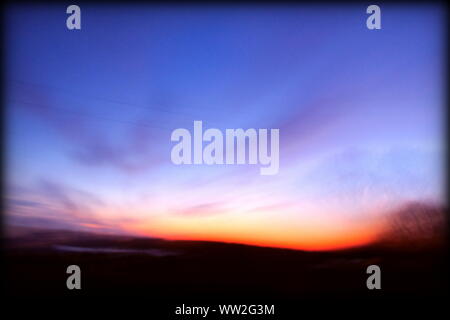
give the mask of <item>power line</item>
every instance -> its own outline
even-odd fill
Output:
[[[191,121],[198,117],[198,115],[195,115],[184,112],[174,111],[168,110],[160,107],[154,106],[147,106],[139,105],[127,102],[109,98],[101,97],[96,95],[81,93],[76,91],[72,89],[64,88],[52,85],[42,84],[35,83],[17,79],[10,79],[10,81],[18,83],[18,84],[31,86],[48,88],[68,93],[77,97],[84,96],[85,98],[98,100],[111,103],[140,109],[148,111],[153,110],[184,117],[188,117]],[[238,111],[241,113],[245,113],[246,112]],[[208,109],[212,109],[209,106]]]
[[[49,107],[56,110],[64,112],[65,113],[60,115],[76,116],[85,117],[91,120],[97,120],[110,121],[118,123],[127,124],[146,127],[151,128],[156,128],[164,130],[173,130],[173,128],[164,127],[157,125],[145,123],[115,119],[113,118],[109,118],[93,114],[86,113],[82,113],[72,110],[55,106],[51,106],[27,101],[23,101],[12,99],[8,99],[11,101],[17,103],[27,104],[45,108]]]

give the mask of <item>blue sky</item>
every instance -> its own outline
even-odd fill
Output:
[[[382,214],[407,201],[443,202],[443,155],[445,42],[444,8],[422,5],[382,6],[382,30],[367,30],[365,7],[360,5],[326,6],[153,6],[135,5],[95,6],[81,5],[82,30],[67,30],[65,7],[56,5],[12,6],[8,8],[6,20],[7,172],[8,198],[11,202],[10,216],[26,222],[36,217],[64,223],[74,228],[86,225],[179,238],[211,238],[215,232],[218,238],[257,243],[269,224],[280,229],[267,235],[276,246],[311,245],[353,230],[368,229]],[[174,166],[170,160],[170,132],[181,127],[192,129],[194,120],[202,120],[206,127],[225,128],[280,128],[280,172],[276,176],[262,177],[255,166]],[[308,230],[326,229],[328,234],[309,235]],[[284,230],[292,236],[284,243],[281,235]],[[296,238],[297,231],[306,235]]]

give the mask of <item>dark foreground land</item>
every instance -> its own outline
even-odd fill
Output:
[[[231,297],[267,301],[274,299],[296,299],[304,297],[354,297],[358,298],[376,295],[380,297],[430,297],[442,295],[447,287],[447,266],[445,262],[446,250],[442,247],[417,249],[413,247],[393,248],[374,246],[334,252],[311,252],[220,243],[193,241],[168,241],[159,239],[137,238],[122,236],[100,235],[67,231],[54,231],[34,229],[21,229],[4,241],[4,253],[6,272],[6,292],[12,296],[56,296],[73,295],[75,291],[68,290],[66,286],[66,267],[74,264],[80,266],[82,275],[82,288],[79,292],[86,296],[143,296],[160,300]],[[366,289],[366,267],[372,264],[380,265],[382,290],[376,292]]]

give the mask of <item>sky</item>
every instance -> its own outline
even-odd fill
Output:
[[[211,240],[311,250],[321,250],[361,245],[373,241],[382,232],[384,217],[396,208],[413,200],[444,204],[444,193],[445,23],[444,8],[434,5],[382,5],[381,10],[382,30],[368,30],[366,8],[360,5],[211,6],[101,5],[82,4],[81,9],[81,30],[68,30],[66,8],[61,5],[27,5],[8,6],[5,17],[6,185],[7,224],[140,235],[170,239]],[[194,120],[201,120],[206,128],[278,128],[280,133],[279,173],[265,177],[259,174],[260,165],[174,165],[169,157],[174,144],[170,139],[172,131],[178,128],[193,130]]]

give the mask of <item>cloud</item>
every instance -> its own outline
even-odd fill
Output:
[[[147,114],[140,117],[138,121],[131,121],[121,118],[115,118],[113,112],[107,112],[105,116],[98,114],[99,108],[96,113],[86,108],[76,108],[77,103],[72,99],[64,103],[65,107],[58,107],[45,88],[36,88],[27,86],[18,91],[11,91],[13,102],[15,96],[21,97],[16,104],[27,110],[31,114],[39,119],[68,142],[70,150],[69,156],[78,163],[85,166],[104,167],[110,167],[125,173],[132,174],[140,173],[162,163],[164,158],[159,150],[155,150],[152,141],[160,139],[165,129],[152,122],[155,120]],[[125,139],[114,138],[114,132],[119,126],[124,133]]]
[[[179,210],[175,210],[174,213],[175,215],[188,216],[205,216],[214,215],[226,212],[226,210],[223,206],[223,203],[217,202],[210,202],[208,203],[203,203],[191,206],[187,206],[187,207]]]
[[[46,179],[42,179],[31,187],[11,188],[6,199],[6,221],[8,224],[38,227],[72,229],[80,229],[102,231],[121,231],[119,224],[112,221],[105,221],[97,217],[96,212],[104,206],[104,202],[96,196],[90,193],[70,187]]]
[[[385,212],[402,202],[413,200],[438,200],[441,188],[439,175],[444,173],[439,170],[438,161],[439,153],[412,148],[400,147],[378,152],[362,149],[347,149],[333,154],[318,162],[310,171],[299,177],[295,183],[297,191],[310,201],[316,199],[323,207],[342,208],[349,216],[354,212],[357,217],[365,214],[369,210],[377,210],[381,213]]]

